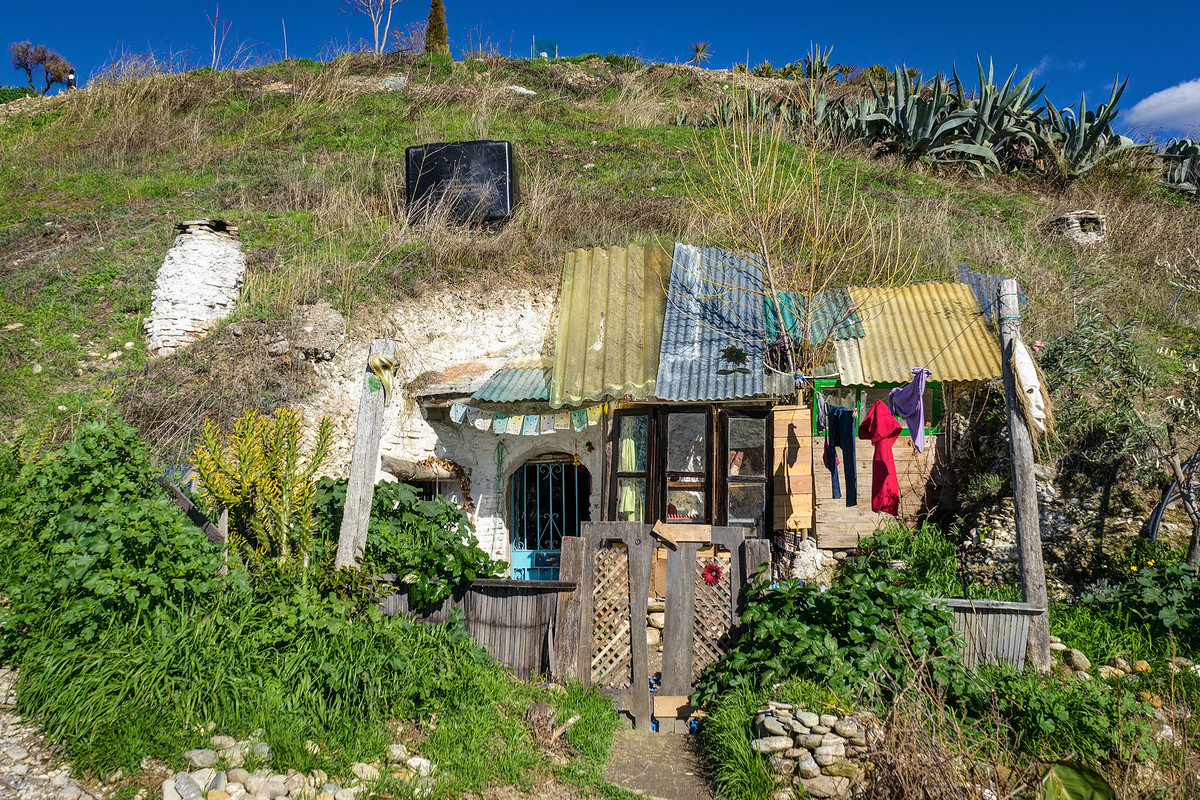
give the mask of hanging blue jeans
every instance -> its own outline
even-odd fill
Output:
[[[837,456],[836,447],[841,447],[846,486],[846,506],[857,506],[857,483],[855,453],[855,440],[856,428],[854,411],[840,406],[828,406],[829,428],[826,439],[824,454],[824,462],[831,474],[832,497],[836,499],[842,497],[837,471]]]

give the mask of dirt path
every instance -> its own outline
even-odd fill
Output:
[[[710,800],[712,794],[705,780],[703,763],[695,749],[696,737],[684,735],[622,730],[617,735],[612,748],[610,761],[605,777],[609,782],[621,788],[660,800]]]

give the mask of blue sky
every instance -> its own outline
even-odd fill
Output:
[[[492,43],[503,54],[528,55],[531,36],[559,40],[562,55],[612,51],[667,61],[688,59],[690,41],[710,41],[713,67],[726,67],[749,56],[752,65],[767,59],[777,66],[801,57],[811,41],[834,46],[833,61],[861,66],[905,62],[930,74],[958,63],[960,75],[973,74],[976,55],[994,59],[998,72],[1035,70],[1056,105],[1074,104],[1085,91],[1090,106],[1107,98],[1115,74],[1130,78],[1122,106],[1121,129],[1168,136],[1189,129],[1200,133],[1200,60],[1185,40],[1200,28],[1200,2],[1178,3],[1159,8],[1106,0],[1084,4],[1059,2],[984,4],[935,0],[918,5],[862,0],[851,3],[731,2],[492,2],[446,0],[448,25],[455,55],[471,41]],[[75,63],[83,80],[119,49],[190,52],[195,63],[207,64],[212,30],[207,20],[219,4],[205,0],[160,3],[143,0],[110,0],[104,2],[56,4],[10,3],[3,14],[3,44],[26,39],[47,44]],[[219,15],[234,24],[229,38],[255,43],[261,51],[283,55],[283,19],[286,23],[288,55],[318,57],[330,43],[343,45],[371,35],[365,16],[345,14],[340,0],[224,0]],[[404,0],[396,6],[392,25],[427,17],[428,0]],[[0,82],[21,85],[23,77],[13,69],[2,69]]]

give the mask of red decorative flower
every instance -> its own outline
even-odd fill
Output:
[[[708,585],[715,586],[720,580],[723,573],[721,567],[716,564],[710,563],[703,568],[702,577]]]

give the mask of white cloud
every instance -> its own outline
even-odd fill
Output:
[[[1177,129],[1200,127],[1200,77],[1154,93],[1138,102],[1123,115],[1123,122],[1136,125],[1155,126]]]
[[[1033,69],[1032,74],[1036,76],[1046,70],[1050,66],[1052,59],[1050,55],[1045,55]]]

